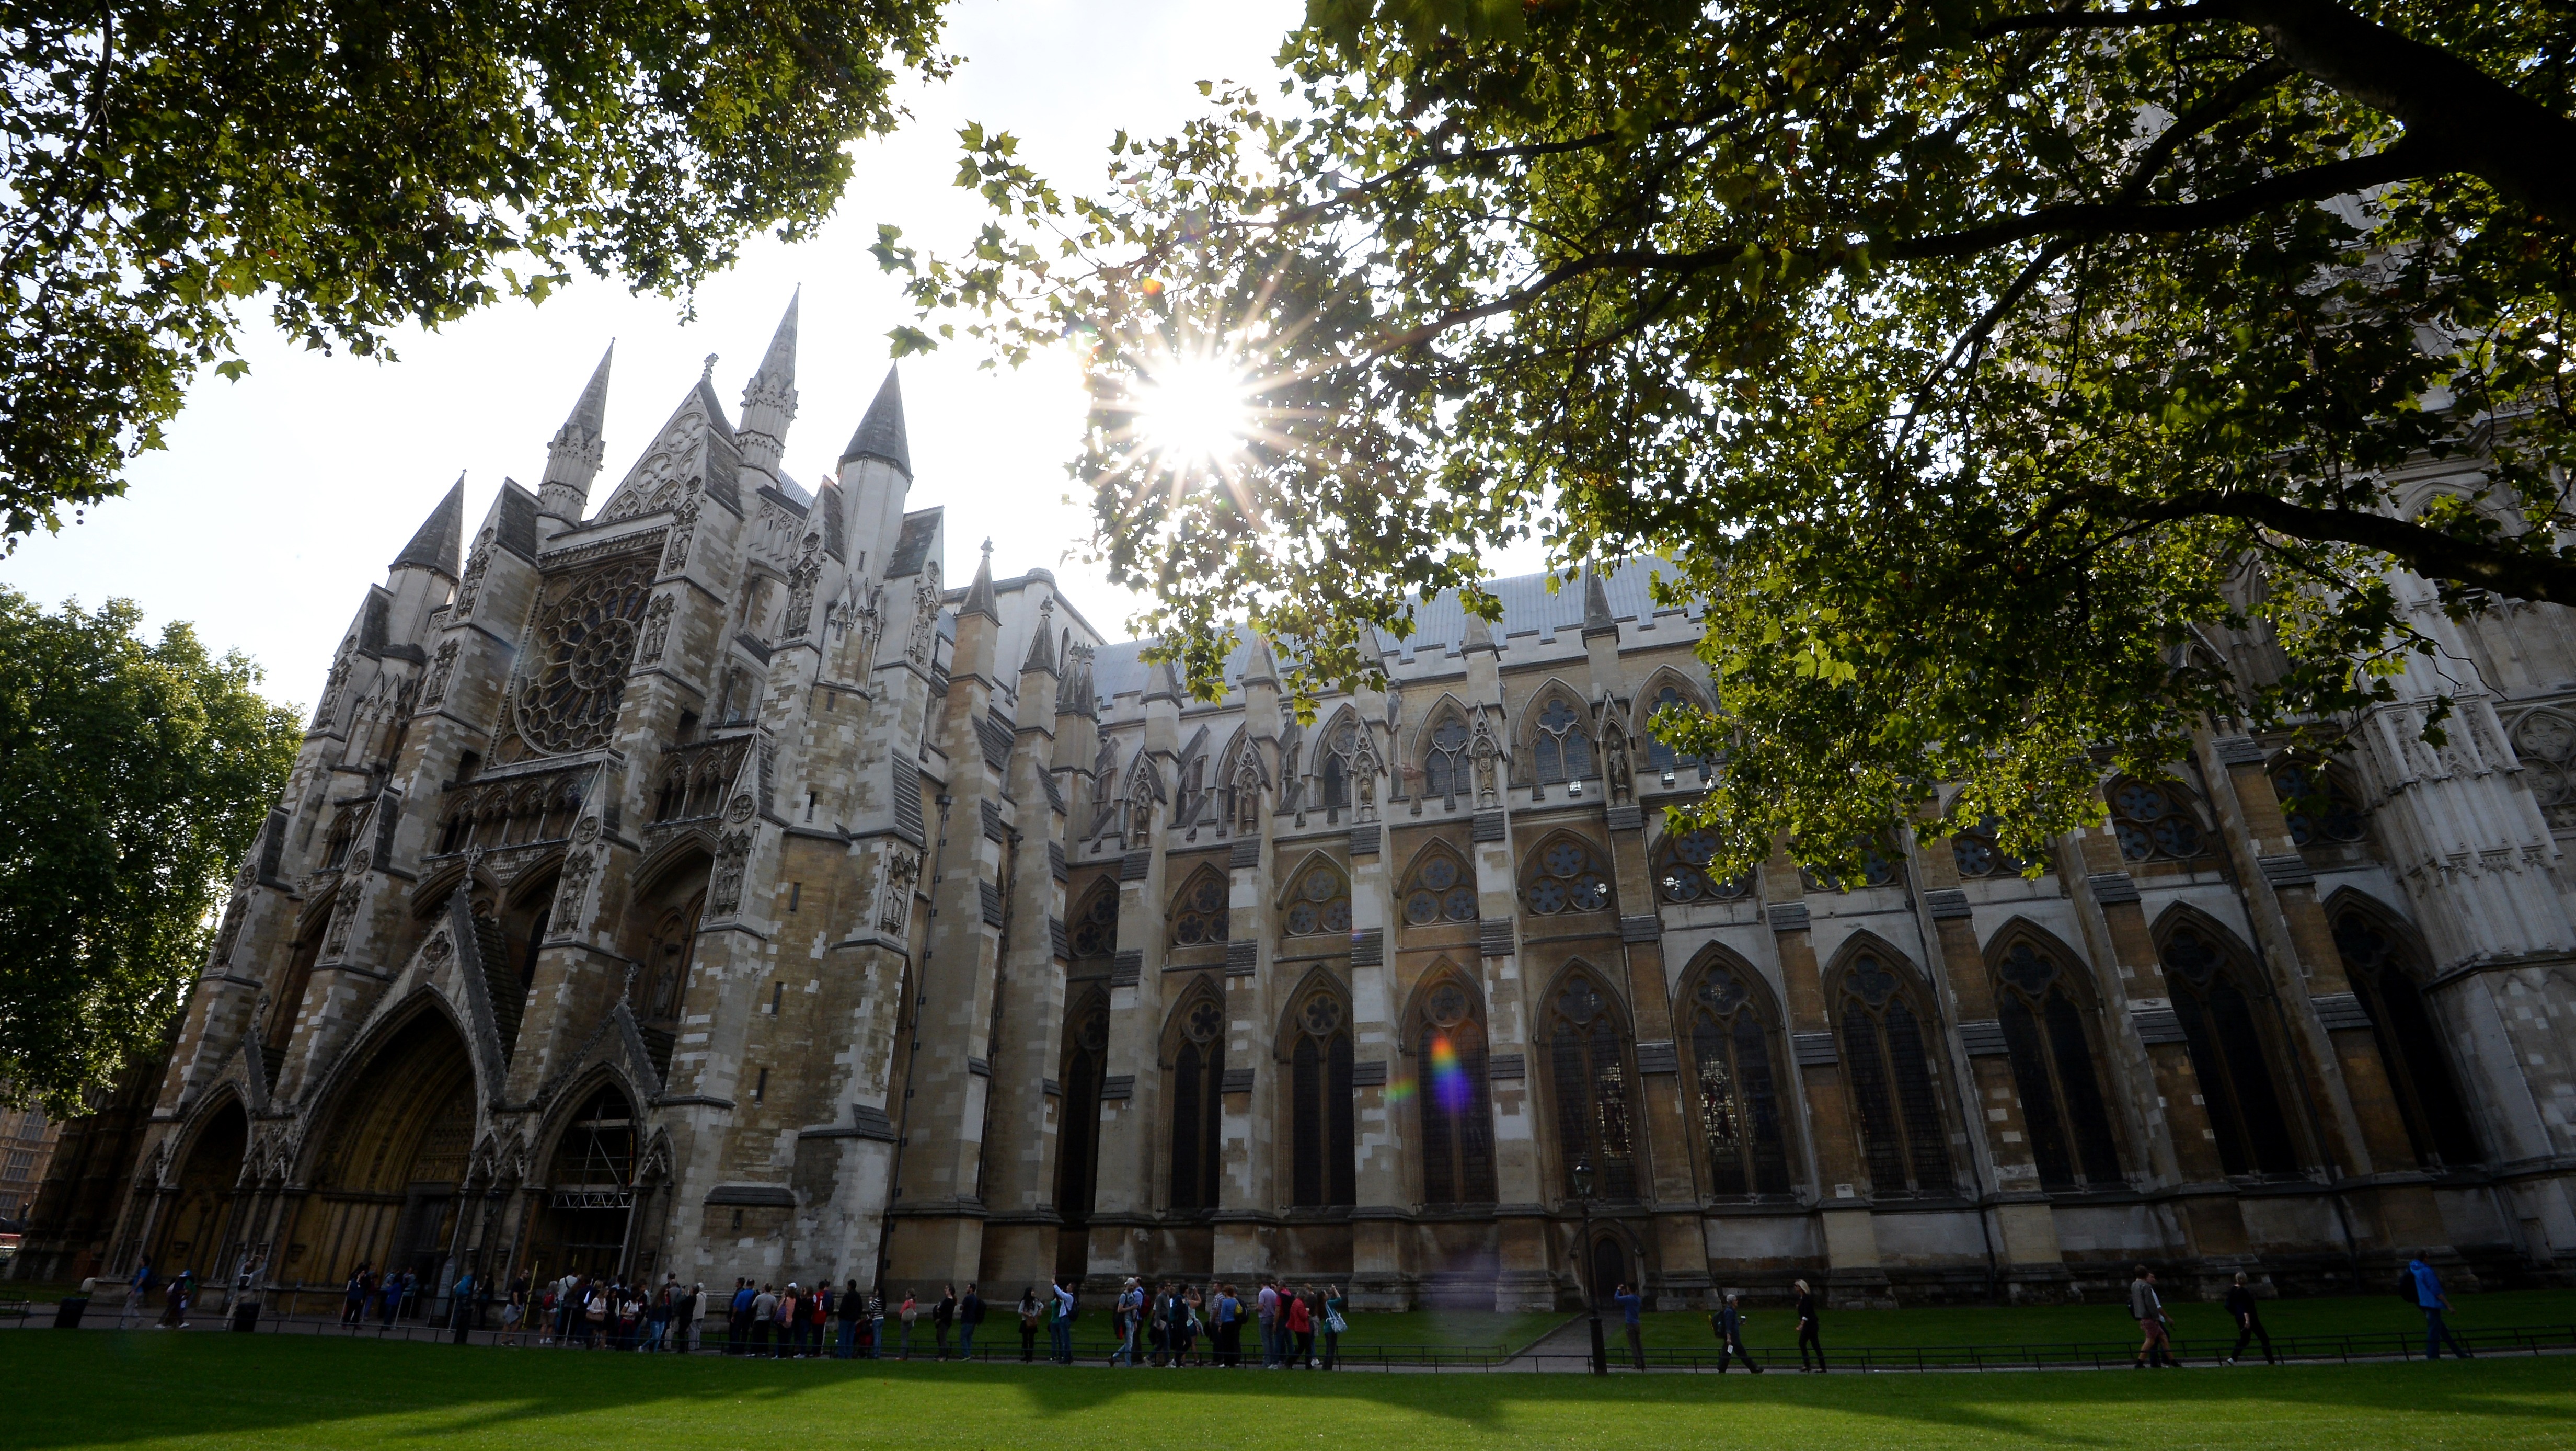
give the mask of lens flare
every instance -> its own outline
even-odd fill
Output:
[[[1430,1045],[1430,1098],[1443,1112],[1462,1113],[1470,1104],[1472,1090],[1458,1052],[1446,1034],[1435,1034]]]
[[[1165,360],[1135,391],[1135,430],[1138,440],[1164,460],[1167,468],[1182,469],[1222,463],[1240,452],[1253,428],[1246,380],[1212,356],[1180,356]]]

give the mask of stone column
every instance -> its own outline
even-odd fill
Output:
[[[1388,943],[1395,917],[1393,872],[1399,867],[1380,850],[1360,851],[1363,835],[1383,832],[1373,824],[1354,834],[1352,873],[1354,937],[1351,968],[1354,1055],[1355,1203],[1352,1213],[1354,1278],[1349,1293],[1355,1309],[1399,1310],[1411,1307],[1409,1237],[1404,1168],[1410,1150],[1400,1105],[1390,1102],[1386,1086],[1400,1050]]]
[[[1701,1190],[1672,1008],[1671,991],[1648,852],[1645,813],[1635,800],[1630,768],[1635,746],[1626,736],[1625,711],[1604,712],[1605,753],[1615,731],[1618,756],[1608,773],[1610,802],[1606,810],[1636,1041],[1637,1111],[1649,1172],[1644,1178],[1654,1207],[1657,1266],[1651,1276],[1658,1309],[1683,1310],[1701,1306],[1712,1283],[1700,1212]]]
[[[1276,939],[1269,906],[1277,854],[1271,814],[1262,810],[1256,835],[1234,839],[1229,856],[1229,931],[1225,977],[1227,1052],[1222,1097],[1222,1167],[1212,1262],[1217,1277],[1247,1283],[1275,1265],[1276,1211],[1282,1199],[1276,1184],[1274,1131],[1280,1094],[1276,1036],[1280,993],[1288,990],[1274,969]]]
[[[1178,692],[1158,688],[1147,702],[1146,736],[1138,756],[1118,784],[1124,832],[1117,948],[1110,981],[1111,1026],[1099,1126],[1094,1210],[1090,1219],[1087,1287],[1113,1290],[1124,1276],[1151,1270],[1142,1252],[1151,1228],[1159,1223],[1155,1198],[1158,1158],[1166,1129],[1160,1053],[1166,1006],[1162,970],[1168,936],[1167,907],[1168,770],[1177,752]]]
[[[1798,868],[1783,855],[1776,855],[1761,870],[1762,894],[1781,963],[1790,1050],[1803,1093],[1806,1135],[1813,1153],[1820,1218],[1829,1270],[1825,1290],[1829,1305],[1853,1308],[1885,1307],[1894,1304],[1879,1251],[1854,1115],[1826,1002]]]

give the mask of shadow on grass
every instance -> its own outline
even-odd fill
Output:
[[[1338,1445],[1411,1445],[1457,1431],[1596,1446],[1700,1444],[1719,1410],[1733,1440],[1815,1445],[1900,1439],[1914,1448],[2008,1439],[2068,1446],[2162,1445],[2313,1426],[2313,1434],[2268,1434],[2268,1445],[2399,1444],[2435,1432],[2460,1444],[2548,1443],[2576,1421],[2576,1362],[2561,1358],[2269,1370],[1835,1377],[1334,1374],[1113,1371],[1092,1367],[789,1363],[221,1335],[28,1331],[0,1337],[14,1392],[0,1422],[0,1446],[31,1451],[189,1439],[355,1447],[439,1439],[524,1447],[802,1444],[822,1434],[879,1445],[1001,1444],[1026,1448],[1196,1446],[1226,1426],[1324,1426]]]

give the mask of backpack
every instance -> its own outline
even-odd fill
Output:
[[[2400,1269],[2397,1281],[2396,1290],[2398,1297],[2411,1306],[2420,1306],[2419,1289],[2417,1279],[2411,1267]]]

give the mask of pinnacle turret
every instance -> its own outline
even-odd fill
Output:
[[[909,482],[913,476],[897,370],[891,364],[879,391],[844,450],[839,462],[846,464],[854,459],[875,459],[891,465]]]
[[[464,474],[460,473],[458,478],[391,564],[390,569],[422,568],[441,574],[452,582],[460,576]]]
[[[587,512],[588,491],[600,468],[603,456],[604,417],[614,349],[612,340],[562,427],[549,443],[548,460],[539,491],[542,512],[569,525],[578,524]]]
[[[992,575],[991,560],[992,544],[988,538],[983,544],[981,561],[960,610],[960,617],[980,614],[999,624],[1000,618]]]
[[[1606,597],[1606,590],[1599,572],[1588,563],[1584,568],[1584,606],[1583,629],[1587,636],[1599,631],[1616,631],[1616,622]]]
[[[1057,712],[1059,716],[1074,715],[1097,717],[1097,707],[1093,646],[1076,641],[1067,648],[1064,681],[1058,697]]]
[[[796,356],[801,286],[791,298],[760,365],[745,387],[736,438],[744,466],[776,476],[787,430],[795,415],[798,396],[795,384]]]
[[[1061,674],[1053,621],[1054,602],[1051,594],[1041,601],[1038,617],[1031,631],[1030,644],[1021,668],[1023,674],[1036,671]]]

